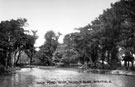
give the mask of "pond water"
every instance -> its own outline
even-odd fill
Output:
[[[64,68],[46,68],[42,69],[38,68],[31,68],[33,69],[27,68],[22,68],[21,70],[17,70],[15,74],[7,76],[1,76],[0,79],[0,87],[135,87],[135,77],[133,76],[115,75],[95,74],[84,72],[79,72],[79,70],[78,69]]]

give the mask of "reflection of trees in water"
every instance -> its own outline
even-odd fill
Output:
[[[7,81],[7,84],[9,84],[9,86],[6,87],[29,87],[29,85],[33,84],[35,77],[31,75],[25,75],[25,74],[16,74],[12,76],[10,81]],[[9,84],[9,83],[11,83]],[[11,85],[10,84],[11,84]]]
[[[31,71],[29,68],[25,68],[25,69],[17,71],[16,74],[15,74],[11,76],[5,76],[0,78],[0,87],[44,87],[46,86],[45,82],[50,81],[78,81],[76,82],[83,81],[111,81],[111,83],[98,83],[88,84],[89,86],[96,87],[133,87],[131,86],[135,85],[134,81],[135,79],[134,77],[125,76],[111,75],[95,74],[86,73],[78,72],[78,69],[76,69],[76,70],[72,68],[73,69],[66,68],[46,69],[48,68],[43,69],[33,68]],[[75,86],[79,85],[77,84],[66,84],[65,87],[69,87],[74,85]],[[48,86],[54,87],[54,85],[52,84],[48,84]],[[58,87],[60,85],[62,84],[58,84]],[[36,84],[39,83],[41,84]],[[81,87],[80,84],[79,86]],[[85,83],[84,85],[86,85]]]

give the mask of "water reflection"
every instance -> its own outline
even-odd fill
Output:
[[[15,72],[17,73],[11,76],[2,76],[0,79],[0,87],[47,87],[45,86],[54,87],[63,87],[65,84],[65,87],[76,87],[74,86],[81,87],[85,86],[92,87],[134,87],[135,83],[134,84],[135,78],[135,77],[130,76],[116,75],[110,75],[98,74],[82,73],[77,71],[79,70],[73,69],[59,69],[61,68],[54,69],[56,68],[48,69],[31,68],[33,69],[26,68],[22,68],[24,69],[18,70]],[[48,85],[47,83],[48,81]]]

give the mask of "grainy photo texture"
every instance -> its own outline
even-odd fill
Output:
[[[135,0],[0,0],[0,87],[135,87],[135,27]]]

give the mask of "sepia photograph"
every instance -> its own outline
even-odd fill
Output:
[[[0,87],[135,87],[135,0],[0,0]]]

